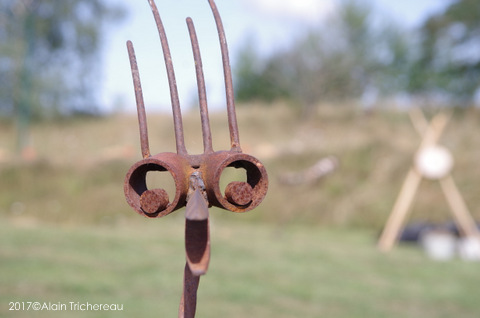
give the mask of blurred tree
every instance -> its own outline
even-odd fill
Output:
[[[0,0],[0,113],[5,116],[17,116],[19,129],[21,132],[28,126],[29,117],[68,115],[77,112],[88,112],[92,113],[96,111],[96,92],[98,73],[98,56],[103,28],[106,22],[120,19],[125,14],[121,8],[106,5],[102,0]],[[20,137],[19,144],[25,143]]]
[[[409,88],[411,92],[433,94],[442,94],[463,104],[470,104],[476,92],[480,87],[480,0],[458,0],[452,2],[450,6],[443,12],[432,16],[426,21],[421,29],[421,44],[419,53],[410,74],[411,82]]]
[[[287,49],[276,53],[264,60],[260,59],[249,46],[243,52],[236,67],[237,73],[237,96],[243,100],[254,99],[263,99],[268,101],[276,98],[289,97],[301,102],[307,111],[320,100],[336,100],[358,98],[373,86],[378,91],[387,93],[405,88],[408,82],[407,78],[398,76],[398,71],[404,69],[410,61],[407,38],[402,30],[391,22],[374,18],[373,10],[364,2],[351,0],[343,2],[336,15],[324,24],[308,30]]]
[[[282,98],[290,98],[288,89],[280,82],[286,77],[279,74],[282,70],[275,69],[279,66],[274,57],[264,65],[264,63],[258,53],[256,52],[254,43],[250,39],[239,53],[238,62],[235,67],[236,87],[236,99],[240,101],[247,101],[258,100],[271,102],[275,99]]]

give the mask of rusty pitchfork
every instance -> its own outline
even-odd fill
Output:
[[[185,232],[186,262],[184,274],[183,291],[179,311],[179,317],[195,317],[196,297],[200,276],[207,272],[210,256],[209,207],[214,206],[234,212],[245,212],[253,209],[259,205],[266,195],[268,187],[268,177],[264,165],[254,157],[241,152],[234,100],[232,77],[225,34],[220,16],[213,0],[208,0],[215,20],[220,42],[225,80],[227,112],[231,144],[231,149],[227,151],[213,151],[209,120],[205,84],[199,47],[193,22],[191,18],[186,19],[191,41],[196,70],[204,153],[196,155],[188,154],[185,145],[181,112],[172,60],[164,27],[154,0],[149,0],[159,34],[166,66],[171,98],[177,153],[165,152],[151,155],[149,146],[146,115],[138,67],[132,42],[127,42],[135,92],[140,132],[141,150],[143,159],[135,163],[129,170],[125,178],[124,189],[127,202],[137,213],[150,218],[157,218],[165,216],[176,210],[186,206],[185,215],[186,219]],[[146,179],[147,173],[153,171],[168,171],[173,178],[176,190],[172,201],[165,189],[148,189]],[[220,180],[223,170],[228,167],[240,168],[246,170],[247,182],[234,181],[228,184],[222,193],[220,186]]]

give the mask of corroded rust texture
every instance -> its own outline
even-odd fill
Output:
[[[216,23],[221,49],[225,81],[227,114],[231,146],[231,150],[213,151],[212,138],[209,121],[206,91],[199,46],[192,18],[186,20],[190,36],[196,71],[204,152],[196,155],[189,154],[185,146],[182,118],[173,64],[165,31],[155,1],[149,0],[160,38],[167,71],[172,106],[176,145],[176,153],[166,152],[151,155],[149,145],[146,115],[139,73],[133,45],[129,40],[127,43],[137,104],[142,159],[134,164],[127,173],[124,185],[124,191],[128,204],[138,213],[149,218],[160,218],[185,206],[186,225],[185,230],[186,258],[187,262],[184,275],[184,287],[178,317],[195,317],[196,297],[199,281],[199,276],[205,274],[208,268],[210,256],[209,207],[214,206],[233,212],[247,212],[258,206],[266,195],[268,187],[268,179],[265,167],[258,159],[242,152],[240,144],[234,101],[232,78],[227,45],[223,25],[216,6],[213,0],[208,0]],[[169,172],[174,182],[175,193],[168,194],[166,190],[157,188],[149,189],[147,183],[147,174],[153,171]],[[227,185],[223,192],[220,187],[220,179],[223,171],[229,167],[244,169],[247,177],[246,182],[234,181]]]

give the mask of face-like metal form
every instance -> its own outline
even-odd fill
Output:
[[[146,117],[138,69],[132,43],[128,41],[128,49],[130,58],[135,89],[140,130],[142,153],[144,159],[133,165],[127,174],[124,188],[127,201],[132,208],[137,212],[148,217],[162,217],[186,205],[190,176],[195,172],[200,172],[205,186],[205,191],[209,204],[234,212],[246,212],[258,206],[265,196],[268,188],[268,178],[265,168],[261,162],[252,156],[242,153],[239,140],[238,128],[236,119],[231,72],[228,60],[228,52],[224,32],[220,18],[214,2],[209,1],[217,26],[221,45],[225,76],[227,99],[227,110],[230,133],[231,147],[230,151],[221,151],[213,152],[205,87],[201,59],[197,40],[192,20],[188,17],[187,22],[190,33],[196,68],[200,105],[200,110],[204,148],[204,153],[199,155],[189,155],[186,149],[184,141],[182,120],[172,61],[163,25],[154,2],[150,1],[159,32],[166,64],[171,93],[177,154],[165,152],[151,156],[149,147]],[[176,191],[171,202],[163,189],[147,189],[146,174],[151,171],[168,171],[174,180]],[[247,181],[230,183],[222,193],[220,187],[220,176],[226,167],[234,167],[246,170]]]
[[[148,217],[162,217],[186,205],[190,177],[195,172],[199,172],[204,183],[204,188],[209,204],[234,212],[245,212],[251,210],[260,204],[266,194],[268,183],[266,171],[262,163],[252,156],[235,151],[218,151],[220,152],[205,153],[201,155],[185,156],[173,153],[162,153],[148,157],[134,164],[127,174],[124,188],[127,201],[132,208],[137,212]],[[169,197],[164,189],[147,189],[146,174],[152,171],[168,171],[174,180],[176,190],[173,199],[169,202]],[[247,182],[230,182],[222,193],[220,187],[220,178],[223,171],[228,167],[245,169],[247,177]]]
[[[189,155],[185,146],[181,112],[172,61],[165,31],[156,6],[153,0],[149,0],[159,33],[165,61],[171,96],[177,153],[165,152],[154,155],[150,154],[145,108],[137,63],[132,43],[127,42],[135,91],[140,131],[141,148],[143,159],[134,164],[129,170],[125,178],[124,189],[127,202],[136,212],[150,218],[162,217],[186,205],[186,224],[185,235],[187,264],[185,268],[184,288],[178,317],[194,317],[196,304],[196,293],[200,276],[207,272],[210,255],[210,248],[208,214],[208,207],[214,206],[234,212],[246,212],[258,206],[265,197],[268,187],[268,179],[266,170],[262,163],[252,156],[243,153],[240,146],[234,101],[232,78],[226,41],[222,23],[214,1],[208,0],[214,16],[220,41],[225,78],[227,111],[231,145],[231,149],[224,151],[213,151],[205,86],[201,58],[193,21],[187,17],[187,25],[189,29],[196,69],[204,150],[203,154]],[[175,193],[169,195],[165,189],[149,188],[147,184],[147,174],[153,171],[161,171],[168,172],[174,181]],[[220,187],[220,179],[223,171],[229,167],[244,169],[247,177],[246,182],[236,181],[229,183],[223,191]]]

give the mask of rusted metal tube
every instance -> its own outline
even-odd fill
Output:
[[[166,67],[171,99],[175,133],[177,154],[186,155],[187,151],[185,145],[183,129],[183,125],[178,92],[172,59],[164,27],[154,0],[148,0],[151,7],[157,27],[160,38],[162,48]]]
[[[209,203],[214,206],[222,208],[233,212],[242,213],[252,210],[260,204],[266,195],[268,188],[268,176],[264,165],[256,158],[246,154],[232,151],[219,152],[212,153],[208,160],[204,176]],[[220,186],[220,179],[223,171],[229,167],[245,170],[247,175],[247,183],[252,187],[251,202],[245,205],[232,203],[223,195]]]
[[[197,82],[200,110],[202,129],[203,142],[204,148],[204,153],[211,153],[213,152],[211,131],[210,126],[208,111],[208,107],[203,69],[201,56],[198,41],[195,30],[193,22],[191,18],[187,18],[187,23],[191,41],[195,64],[197,81]]]
[[[189,166],[188,161],[183,157],[174,153],[164,152],[142,160],[134,164],[127,173],[124,184],[124,190],[127,202],[138,214],[153,218],[162,217],[180,208],[185,206],[188,189],[188,175],[185,168]],[[146,178],[147,174],[152,171],[167,171],[173,179],[175,184],[175,193],[172,200],[168,204],[164,210],[151,214],[147,213],[142,209],[141,198],[142,194],[148,190],[154,190],[147,188]]]
[[[135,93],[140,134],[141,148],[142,155],[144,159],[150,157],[148,134],[146,115],[141,84],[139,72],[134,49],[131,41],[127,41],[127,46],[131,68],[132,75]]]

